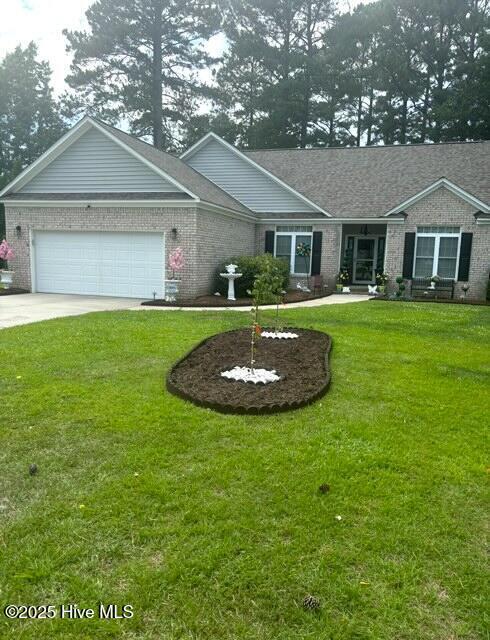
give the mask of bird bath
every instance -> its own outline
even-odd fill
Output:
[[[244,274],[236,273],[237,265],[230,264],[225,266],[226,272],[224,273],[220,273],[220,276],[228,280],[228,294],[227,299],[231,301],[235,301],[236,300],[235,296],[234,283],[235,280]]]

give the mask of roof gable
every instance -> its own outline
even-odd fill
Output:
[[[210,133],[181,156],[182,160],[226,191],[250,209],[258,213],[268,214],[273,213],[319,213],[329,215],[317,205],[302,194],[256,163],[234,147],[223,140],[214,133]]]
[[[133,193],[156,200],[158,194],[162,194],[161,201],[193,201],[204,207],[217,207],[219,211],[243,215],[248,219],[254,219],[253,213],[229,194],[175,156],[160,150],[118,129],[87,116],[73,127],[33,163],[29,166],[0,192],[0,199],[22,201],[21,193],[30,200],[34,192],[40,202],[47,200],[61,200],[59,193],[69,197],[64,200],[71,200],[78,192],[82,200],[95,198],[110,194],[110,200],[119,203],[128,200]],[[133,159],[152,172],[145,174],[145,180],[134,180],[126,173],[123,185],[114,190],[104,176],[104,190],[96,190],[86,183],[75,188],[65,184],[60,191],[53,191],[52,185],[44,184],[45,191],[40,193],[27,185],[59,158],[59,165],[62,172],[65,168],[64,153],[89,131],[92,135],[84,140],[90,142],[91,136],[101,134],[102,146],[107,147],[107,141],[116,145],[110,147],[111,153],[125,153],[125,162],[133,163]],[[158,188],[149,188],[146,181],[155,174],[158,181]],[[79,176],[78,167],[72,165],[75,176]],[[100,170],[94,174],[98,177],[102,174]],[[140,178],[141,167],[137,165]],[[132,164],[130,172],[135,168]]]
[[[490,212],[490,207],[483,202],[445,178],[441,178],[412,196],[399,204],[384,215],[389,216],[395,215],[400,213],[420,200],[428,196],[438,189],[444,188],[452,193],[472,206],[478,211],[481,211],[485,213]]]
[[[19,193],[39,193],[132,192],[183,192],[181,189],[122,147],[112,140],[103,131],[91,126],[67,148],[63,151],[19,189]]]

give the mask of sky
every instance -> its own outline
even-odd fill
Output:
[[[4,58],[5,54],[20,44],[24,47],[33,40],[38,46],[40,59],[49,62],[53,71],[52,84],[56,95],[60,94],[67,88],[64,79],[69,72],[70,64],[70,55],[66,51],[66,40],[62,33],[63,29],[73,30],[86,28],[85,12],[94,0],[0,0],[0,60]],[[223,39],[218,36],[209,41],[207,48],[212,55],[220,55],[223,49]],[[360,0],[341,0],[342,8],[348,8],[358,4]]]

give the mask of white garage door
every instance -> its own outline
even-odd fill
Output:
[[[159,299],[164,295],[165,262],[164,255],[164,235],[152,233],[84,232],[36,232],[34,236],[34,252],[36,288],[38,292],[130,297],[151,299],[154,291]]]

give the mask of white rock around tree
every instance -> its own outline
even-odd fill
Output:
[[[283,339],[294,339],[300,337],[296,334],[291,332],[276,332],[264,331],[260,334],[262,338]]]
[[[235,381],[251,382],[255,384],[266,384],[280,380],[280,376],[278,376],[275,370],[270,370],[258,368],[254,368],[235,366],[233,369],[222,372],[221,376],[228,379],[237,380]]]

